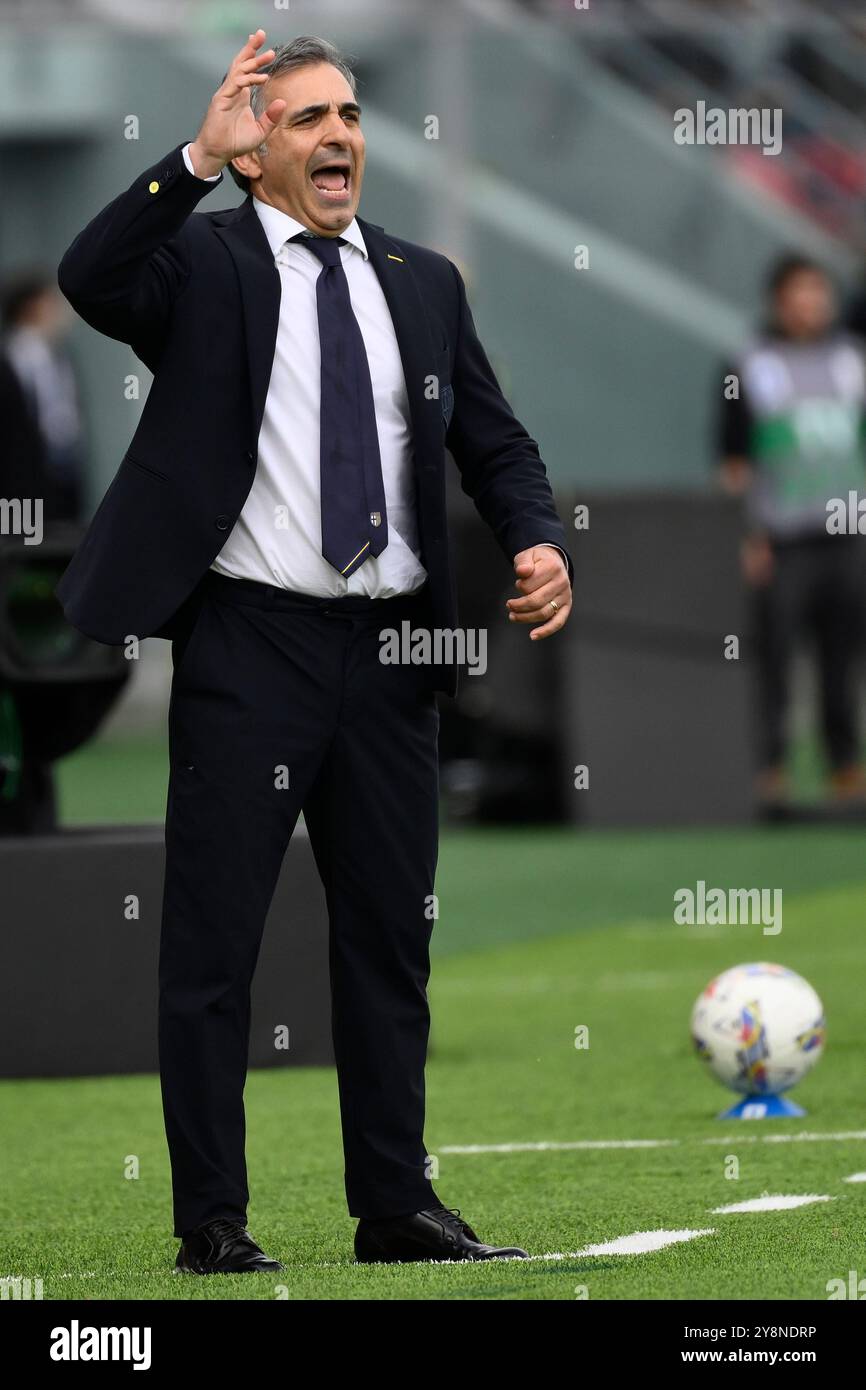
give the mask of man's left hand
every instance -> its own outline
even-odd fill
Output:
[[[514,567],[517,578],[515,586],[523,597],[506,600],[510,621],[531,624],[542,624],[529,633],[531,640],[542,639],[551,635],[563,627],[568,618],[572,604],[572,593],[566,566],[560,553],[551,546],[541,545],[521,552],[514,557]]]

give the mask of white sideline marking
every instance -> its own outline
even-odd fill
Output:
[[[492,1263],[506,1263],[521,1265],[531,1262],[559,1261],[611,1254],[629,1255],[647,1253],[702,1236],[715,1234],[715,1228],[698,1230],[682,1230],[678,1231],[660,1230],[635,1233],[617,1238],[609,1242],[588,1246],[581,1250],[576,1251],[533,1254],[519,1260],[497,1256],[485,1261],[469,1262],[431,1260],[420,1262],[426,1265],[449,1266],[456,1268],[477,1267]]]
[[[866,1130],[842,1132],[803,1132],[796,1134],[779,1134],[761,1135],[743,1133],[698,1139],[666,1139],[550,1141],[440,1146],[436,1151],[443,1154],[466,1155],[530,1152],[652,1148],[671,1147],[692,1143],[711,1145],[740,1143],[841,1142],[853,1140],[866,1140]]]
[[[667,1147],[679,1144],[679,1140],[648,1140],[578,1141],[560,1142],[552,1141],[494,1144],[488,1145],[440,1146],[437,1152],[452,1154],[513,1153],[517,1152],[622,1149]]]
[[[434,1260],[419,1262],[425,1266],[477,1269],[492,1263],[506,1263],[521,1265],[531,1262],[560,1261],[611,1254],[626,1255],[648,1253],[703,1236],[715,1234],[715,1228],[694,1230],[661,1230],[638,1232],[603,1243],[591,1245],[577,1251],[532,1254],[518,1260],[508,1257],[497,1256],[487,1260],[473,1262]],[[344,1262],[327,1264],[315,1264],[297,1267],[345,1267]],[[382,1262],[372,1262],[376,1268],[394,1267]]]
[[[858,1172],[844,1178],[843,1181],[850,1183],[862,1183],[866,1182],[866,1172]]]
[[[582,1257],[612,1254],[617,1255],[632,1255],[653,1252],[678,1243],[689,1241],[702,1236],[715,1234],[715,1229],[658,1230],[638,1232],[603,1243],[591,1245],[576,1253]]]
[[[811,1204],[835,1200],[832,1196],[814,1194],[796,1195],[765,1195],[765,1196],[725,1205],[712,1209],[712,1214],[743,1213],[747,1212],[784,1210],[796,1208]]]
[[[762,1136],[753,1136],[755,1141],[771,1143],[832,1141],[837,1142],[852,1140],[866,1140],[866,1130],[842,1132],[802,1132],[798,1134],[778,1134]],[[708,1143],[731,1142],[730,1137],[722,1140],[714,1139],[703,1141]]]
[[[495,1256],[483,1261],[428,1260],[416,1262],[426,1267],[430,1266],[467,1269],[481,1268],[485,1265],[505,1263],[519,1265],[523,1265],[529,1262],[550,1261],[562,1261],[580,1257],[587,1252],[570,1251],[529,1255],[518,1260],[511,1257]],[[312,1267],[310,1268],[323,1267],[346,1268],[346,1261],[327,1265],[314,1264],[297,1268]],[[394,1264],[387,1262],[368,1262],[374,1268],[393,1268]],[[363,1267],[352,1260],[348,1266],[354,1268]],[[406,1264],[399,1264],[400,1269],[405,1268]]]

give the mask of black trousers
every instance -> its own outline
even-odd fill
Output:
[[[759,710],[759,758],[765,768],[777,767],[784,761],[787,745],[786,721],[792,656],[803,637],[812,638],[819,673],[822,729],[827,758],[835,770],[856,762],[859,754],[857,691],[857,669],[862,650],[864,618],[863,584],[866,577],[863,540],[857,536],[818,536],[774,545],[774,573],[769,584],[755,592],[754,629]]]
[[[438,843],[438,712],[429,667],[381,664],[379,632],[406,620],[426,626],[424,594],[385,600],[312,598],[208,572],[188,631],[172,645],[174,668],[169,715],[170,776],[166,822],[166,870],[159,968],[159,1051],[164,1117],[171,1162],[175,1235],[220,1215],[245,1221],[248,1198],[243,1093],[248,1060],[250,989],[265,922],[290,837],[302,809],[328,905],[333,1038],[338,1076],[348,1207],[354,1217],[383,1217],[428,1207],[433,1194],[424,1164],[424,1070],[429,1030],[427,993],[433,893]]]

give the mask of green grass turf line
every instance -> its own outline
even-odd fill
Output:
[[[59,820],[63,827],[88,825],[162,823],[165,815],[168,780],[168,755],[166,738],[134,736],[120,737],[113,736],[92,741],[54,764]]]
[[[168,778],[167,733],[98,737],[55,764],[61,822],[65,825],[160,822],[164,819]],[[789,761],[794,797],[799,802],[820,800],[824,792],[825,769],[818,740],[809,733],[794,739]]]
[[[553,935],[630,919],[671,918],[676,888],[694,887],[701,878],[709,887],[780,888],[786,895],[823,888],[857,884],[866,880],[863,830],[859,827],[793,827],[632,831],[579,831],[563,827],[447,831],[442,838],[437,885],[439,916],[433,936],[433,952],[440,957],[505,941]],[[759,929],[751,933],[749,950],[756,959],[773,959],[777,937],[762,935]]]
[[[477,828],[443,830],[437,884],[441,912],[433,935],[433,951],[438,958],[502,941],[547,936],[631,918],[654,918],[672,913],[674,891],[703,879],[711,887],[780,887],[787,893],[860,882],[866,875],[862,827],[757,827],[643,831],[579,831],[569,827],[555,826],[526,829]],[[167,787],[167,757],[160,740],[132,738],[96,742],[57,764],[61,818],[63,825],[163,822]],[[760,938],[756,954],[772,956],[772,937]]]
[[[806,974],[823,996],[829,1019],[829,1051],[795,1094],[809,1112],[806,1120],[736,1123],[714,1119],[729,1098],[691,1053],[687,1021],[694,997],[710,976],[735,962],[766,955],[753,927],[687,928],[647,916],[487,947],[437,962],[431,988],[434,1023],[428,1081],[427,1148],[440,1162],[436,1190],[449,1205],[460,1207],[484,1239],[523,1243],[532,1253],[567,1252],[640,1229],[713,1227],[717,1234],[650,1255],[571,1259],[557,1263],[355,1268],[351,1263],[352,1223],[345,1210],[335,1077],[329,1069],[251,1072],[247,1088],[250,1227],[262,1244],[288,1264],[279,1276],[190,1279],[169,1274],[177,1243],[171,1236],[168,1170],[156,1077],[6,1082],[0,1088],[3,1153],[0,1273],[43,1278],[45,1298],[221,1299],[289,1297],[295,1299],[569,1299],[700,1299],[825,1299],[827,1280],[866,1273],[866,1184],[844,1184],[844,1176],[866,1169],[866,1142],[762,1143],[760,1135],[866,1130],[863,1090],[862,983],[864,888],[850,887],[786,896],[784,929],[771,954]],[[479,1143],[645,1137],[680,1139],[676,1148],[467,1156],[447,1153],[448,1146]],[[713,1216],[710,1207],[768,1192],[826,1193],[835,1201],[791,1212]],[[574,1027],[589,1026],[590,1049],[574,1049]],[[123,1177],[129,1154],[141,1165],[136,1181]],[[739,1178],[725,1178],[732,1157],[739,1161]]]

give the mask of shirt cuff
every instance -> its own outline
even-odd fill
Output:
[[[182,149],[182,155],[186,168],[192,176],[198,178],[194,169],[189,152],[192,142],[190,142]],[[209,176],[205,179],[200,181],[216,182],[220,180],[222,176],[221,171],[213,176]]]
[[[554,543],[546,542],[538,542],[535,548],[548,547],[556,549],[561,556],[565,565],[567,572],[568,570],[568,557],[565,551],[560,547]]]

